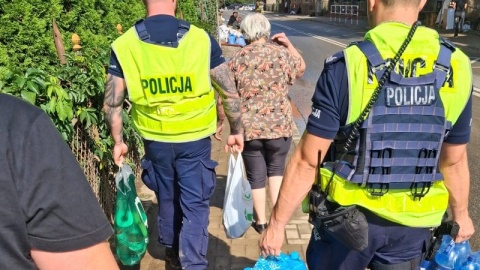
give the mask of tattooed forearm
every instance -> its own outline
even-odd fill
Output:
[[[123,122],[122,118],[123,108],[123,103],[125,99],[125,81],[121,78],[107,74],[107,80],[105,90],[104,105],[104,109],[106,122],[111,132],[111,134],[115,143],[121,143],[123,140]]]
[[[117,77],[110,74],[108,74],[106,83],[104,104],[107,106],[112,107],[117,107],[122,106],[125,99],[124,83],[123,79]],[[119,82],[119,81],[123,81],[123,82]],[[120,89],[121,87],[121,91],[119,91]]]
[[[221,96],[219,95],[217,99],[217,122],[223,122],[226,116],[225,115],[225,111],[223,107],[223,104]]]
[[[230,124],[231,134],[239,134],[243,132],[243,129],[241,121],[240,102],[240,98],[233,80],[233,74],[229,70],[226,64],[224,63],[211,70],[210,74],[212,79],[212,84],[221,97],[223,102],[223,106],[225,110],[225,113]]]

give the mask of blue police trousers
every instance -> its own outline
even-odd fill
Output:
[[[364,270],[368,267],[374,269],[371,264],[389,265],[393,265],[418,259],[422,254],[430,237],[430,232],[429,228],[415,228],[403,226],[389,221],[379,217],[367,210],[361,209],[367,219],[369,227],[368,232],[368,246],[361,252],[349,249],[324,232],[318,231],[314,228],[312,234],[306,253],[307,264],[310,270]]]
[[[142,179],[146,186],[154,191],[158,200],[158,221],[159,243],[179,251],[179,258],[183,269],[206,269],[208,265],[206,257],[208,244],[209,200],[215,189],[216,179],[215,169],[217,163],[211,160],[211,139],[208,137],[197,141],[182,143],[165,143],[145,140],[145,156],[142,162]]]

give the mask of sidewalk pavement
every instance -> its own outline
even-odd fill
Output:
[[[209,234],[209,242],[207,254],[207,258],[209,262],[208,270],[219,270],[238,269],[242,270],[246,267],[252,267],[258,259],[260,254],[259,243],[260,235],[251,227],[242,238],[234,239],[230,239],[226,236],[222,222],[222,212],[228,166],[229,154],[224,152],[224,147],[229,131],[228,123],[226,123],[224,129],[221,142],[212,137],[212,147],[211,158],[219,163],[216,169],[217,177],[217,183],[215,191],[210,201],[210,223],[208,228]],[[165,263],[164,252],[164,247],[158,244],[157,237],[158,237],[156,219],[156,212],[158,208],[154,194],[138,179],[137,188],[138,195],[144,204],[148,216],[150,236],[150,242],[145,256],[142,260],[140,265],[133,267],[123,267],[120,269],[136,269],[145,270],[172,269]],[[300,206],[295,212],[286,229],[285,235],[286,235],[282,251],[286,253],[293,251],[298,251],[304,261],[306,249],[310,236],[312,227],[307,220],[309,215],[302,213]],[[295,132],[290,150],[287,157],[287,161],[295,149],[300,137],[299,132]],[[273,206],[269,198],[267,201],[267,220],[269,217],[270,211]]]

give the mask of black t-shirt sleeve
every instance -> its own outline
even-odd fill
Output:
[[[19,200],[22,206],[25,217],[28,236],[31,248],[51,252],[62,252],[76,250],[91,246],[106,240],[112,235],[112,228],[101,208],[83,172],[68,146],[53,125],[49,117],[42,112],[35,120],[24,140],[23,147],[20,151],[20,159],[22,163],[21,175],[18,179],[21,191]]]
[[[209,36],[211,44],[211,54],[210,65],[210,69],[213,69],[225,62],[225,58],[223,57],[221,48],[217,41],[210,35]]]
[[[456,122],[453,126],[448,136],[445,140],[445,142],[455,144],[467,144],[470,140],[471,129],[472,117],[472,94],[470,97],[464,109]]]
[[[110,62],[108,70],[108,73],[121,78],[124,78],[122,67],[121,67],[117,57],[114,51],[112,50],[111,49]]]
[[[337,133],[340,125],[345,125],[348,111],[348,82],[343,54],[340,52],[331,57],[326,60],[324,69],[321,74],[318,80],[315,91],[312,98],[312,111],[308,119],[306,130],[313,135],[327,139],[333,139]]]

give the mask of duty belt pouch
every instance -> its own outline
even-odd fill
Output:
[[[350,249],[361,251],[368,246],[368,224],[364,214],[360,211],[356,205],[346,206],[342,206],[327,199],[327,194],[320,189],[319,185],[313,185],[308,195],[309,197],[309,221],[317,230],[317,231],[326,233],[339,242]],[[321,163],[321,154],[320,150],[318,154],[317,171],[317,178],[316,183],[320,183],[321,179],[320,171]]]
[[[323,195],[323,199],[318,206],[316,217],[312,223],[316,228],[317,230],[322,231],[330,236],[348,248],[358,251],[364,250],[368,245],[368,224],[365,216],[356,205],[346,206],[341,206],[333,202],[328,201]]]
[[[368,224],[364,214],[360,211],[356,205],[346,206],[342,206],[327,199],[327,194],[321,190],[319,184],[314,184],[308,195],[309,199],[309,222],[315,227],[317,231],[330,235],[334,239],[350,249],[361,251],[368,246]],[[320,169],[321,165],[321,152],[319,151],[318,155],[316,183],[320,183],[321,179]]]

